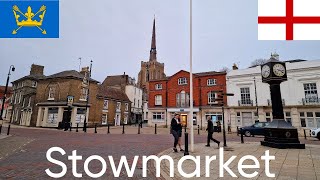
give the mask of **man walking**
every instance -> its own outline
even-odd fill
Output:
[[[212,137],[213,135],[214,130],[213,126],[213,122],[211,121],[211,117],[209,116],[207,116],[207,128],[206,130],[208,133],[207,139],[207,143],[206,147],[210,147],[210,140],[211,140],[217,143],[219,148],[220,145],[220,142]]]

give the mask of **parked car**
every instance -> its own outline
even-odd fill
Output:
[[[310,131],[311,137],[318,138],[320,141],[320,128],[316,129],[311,129]]]
[[[246,136],[248,137],[256,135],[264,135],[264,127],[268,125],[270,123],[266,122],[256,122],[256,123],[250,126],[248,126],[240,128],[240,133],[242,133]]]

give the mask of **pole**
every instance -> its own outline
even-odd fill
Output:
[[[78,132],[79,123],[77,123],[76,132]]]
[[[155,124],[155,134],[157,134],[157,124]]]
[[[123,129],[122,134],[125,134],[125,128],[124,130],[125,124],[123,122]]]
[[[191,143],[190,147],[190,151],[193,152],[194,152],[194,139],[193,122],[193,82],[192,65],[192,0],[190,0],[190,114],[189,118],[190,128],[190,143]]]
[[[258,107],[257,94],[256,84],[256,80],[254,76],[254,82],[255,94],[255,98],[256,110],[257,116],[259,120]]]
[[[95,123],[95,132],[93,133],[97,133],[97,123]]]
[[[108,122],[108,132],[106,133],[110,134],[110,124]]]
[[[84,122],[83,131],[86,132],[87,118],[88,105],[89,101],[90,84],[90,81],[92,69],[92,62],[93,62],[91,59],[90,64],[89,76],[88,81],[88,90],[86,102],[86,108],[85,108],[86,110]]]
[[[5,89],[3,97],[1,109],[0,116],[0,120],[2,120],[1,124],[3,124],[3,119],[2,115],[3,117],[4,106],[7,94],[8,87],[10,75],[12,74],[10,74],[11,68],[13,72],[15,69],[13,65],[12,64],[9,68],[8,75],[7,77]]]
[[[188,144],[188,133],[185,133],[185,147],[184,156],[189,155]]]
[[[226,140],[225,124],[224,111],[224,106],[222,106],[222,116],[223,120],[222,118],[223,126],[223,135],[224,147],[227,147]]]

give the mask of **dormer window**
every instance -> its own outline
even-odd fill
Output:
[[[216,85],[216,79],[209,79],[208,78],[207,83],[208,86],[212,86]]]
[[[161,90],[162,88],[162,84],[156,84],[155,87],[156,90]]]
[[[183,77],[181,78],[179,78],[178,81],[178,85],[186,85],[187,83],[187,78]]]

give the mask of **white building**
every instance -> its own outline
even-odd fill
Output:
[[[131,113],[132,117],[131,118],[131,122],[133,123],[137,122],[137,123],[141,121],[142,117],[142,110],[143,106],[142,95],[143,94],[142,89],[137,87],[133,78],[133,81],[128,84],[125,88],[125,92],[131,102],[132,102],[131,107]]]
[[[295,60],[286,62],[288,81],[281,83],[281,92],[284,108],[284,115],[286,120],[299,129],[307,128],[305,129],[320,127],[320,101],[318,92],[320,88],[320,60],[305,61],[301,60]],[[257,119],[261,122],[268,121],[272,121],[272,114],[270,92],[269,85],[265,83],[262,83],[261,72],[261,66],[239,70],[232,70],[227,75],[227,93],[234,93],[234,96],[228,98],[228,105],[229,107],[226,113],[226,120],[231,120],[231,126],[233,131],[235,131],[237,127],[247,126],[253,124]]]

